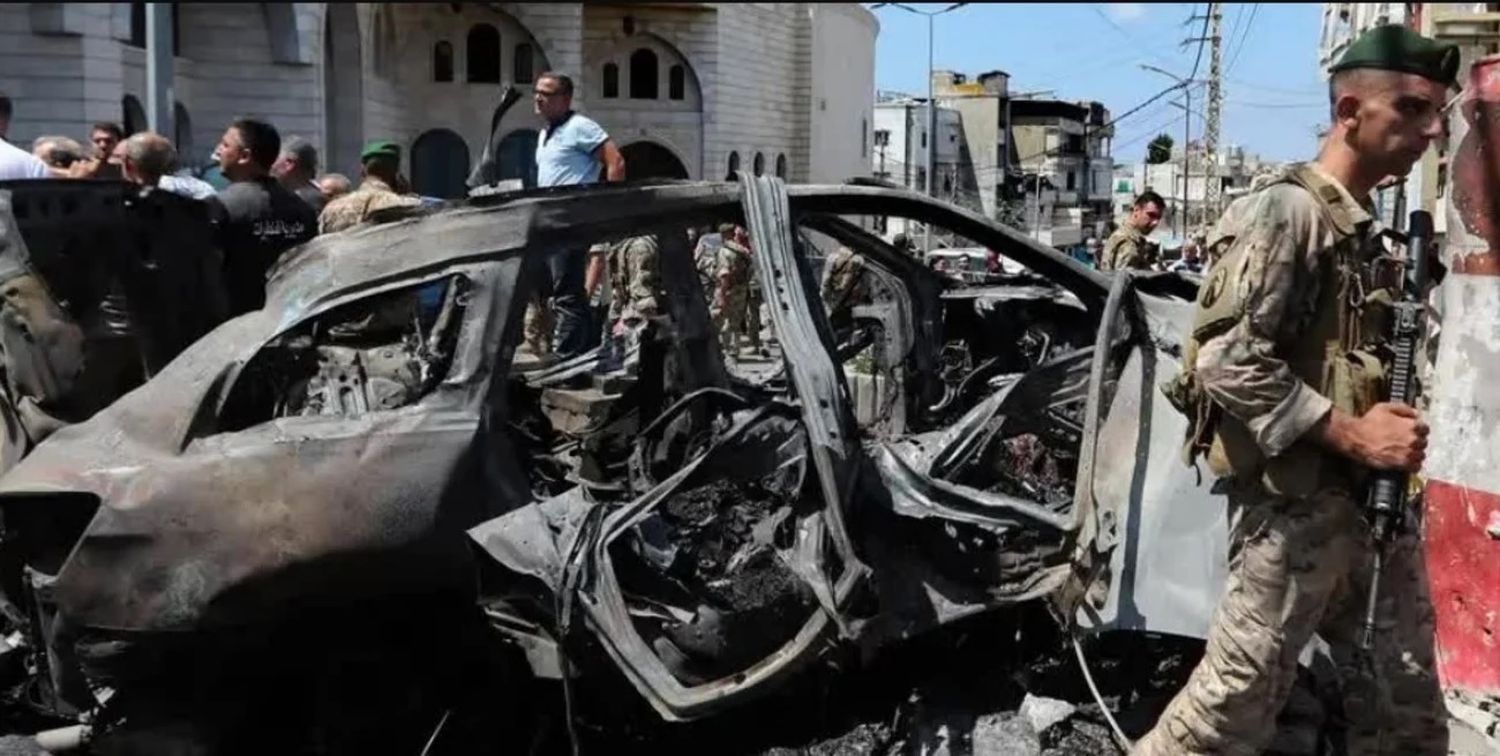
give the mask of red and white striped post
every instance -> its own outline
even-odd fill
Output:
[[[1459,104],[1450,111],[1452,181],[1443,258],[1449,272],[1437,296],[1443,316],[1429,394],[1428,419],[1432,428],[1426,474],[1424,543],[1436,617],[1439,672],[1445,689],[1479,699],[1500,700],[1500,642],[1494,634],[1500,624],[1500,54],[1475,60]]]

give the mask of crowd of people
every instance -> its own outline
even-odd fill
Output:
[[[266,275],[284,252],[318,235],[350,228],[380,209],[423,203],[399,172],[400,148],[394,142],[380,141],[368,144],[361,155],[363,180],[356,191],[347,177],[337,173],[319,173],[319,153],[308,140],[294,136],[284,140],[274,125],[247,117],[231,122],[221,136],[201,177],[183,162],[171,140],[149,130],[127,135],[118,123],[96,122],[89,129],[87,144],[64,135],[46,135],[33,139],[29,153],[7,140],[15,103],[0,93],[0,180],[34,179],[123,181],[203,202],[223,261],[224,278],[232,315],[259,309],[264,303]]]
[[[360,153],[362,177],[357,190],[345,175],[320,172],[319,153],[310,141],[294,135],[285,139],[270,123],[245,117],[228,125],[214,149],[211,163],[197,174],[182,161],[170,139],[150,131],[127,135],[117,123],[93,123],[86,144],[62,134],[35,138],[28,152],[5,141],[14,104],[0,93],[0,179],[114,180],[143,185],[205,203],[214,226],[233,315],[263,307],[266,275],[286,251],[316,236],[352,228],[384,209],[417,206],[432,200],[415,194],[400,170],[402,149],[395,141],[370,141]],[[605,337],[656,316],[660,284],[655,237],[635,237],[612,243],[563,250],[549,257],[548,275],[526,315],[526,343],[535,354],[569,358],[594,347]],[[565,75],[548,71],[537,78],[533,90],[535,112],[543,122],[536,155],[538,187],[590,184],[625,179],[624,156],[602,127],[572,107],[573,81]],[[691,232],[714,321],[727,349],[745,340],[761,354],[758,286],[753,281],[747,234],[741,226]]]

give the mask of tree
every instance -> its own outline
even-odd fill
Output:
[[[1153,138],[1148,145],[1146,163],[1151,164],[1161,164],[1169,162],[1174,141],[1168,134],[1163,133]]]

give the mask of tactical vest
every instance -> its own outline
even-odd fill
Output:
[[[1148,240],[1143,234],[1135,233],[1117,233],[1107,238],[1105,248],[1097,267],[1102,271],[1120,270],[1119,250],[1124,243],[1132,241],[1140,245],[1140,252],[1149,264],[1153,264],[1161,257],[1156,244]]]
[[[1318,254],[1318,293],[1312,320],[1294,343],[1286,346],[1285,359],[1292,372],[1346,413],[1358,417],[1381,400],[1390,353],[1387,345],[1393,292],[1377,285],[1376,260],[1378,239],[1357,225],[1341,191],[1310,167],[1301,164],[1271,184],[1292,183],[1311,193],[1324,220],[1334,232],[1335,242]],[[1192,332],[1184,347],[1182,372],[1161,387],[1167,398],[1191,420],[1183,460],[1191,467],[1202,453],[1216,476],[1258,481],[1267,491],[1281,496],[1305,497],[1327,487],[1350,488],[1362,483],[1365,470],[1305,437],[1280,454],[1267,460],[1247,426],[1212,403],[1198,381],[1194,370],[1200,344],[1229,330],[1246,315],[1238,293],[1239,279],[1250,262],[1248,245],[1233,243],[1240,230],[1236,226],[1214,242],[1215,249],[1223,251],[1200,289]],[[1244,217],[1238,227],[1254,219]]]

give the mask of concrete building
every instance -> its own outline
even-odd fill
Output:
[[[1108,110],[1098,102],[1077,103],[1055,100],[1016,99],[1010,102],[1012,144],[1017,155],[1012,162],[1022,173],[1021,185],[1029,227],[1035,237],[1057,248],[1080,245],[1088,235],[1102,235],[1112,213],[1112,187],[1113,162],[1110,149],[1113,133]]]
[[[933,75],[934,94],[940,106],[953,109],[960,115],[965,146],[969,154],[975,194],[974,198],[986,216],[997,217],[1002,203],[1013,197],[1019,178],[1016,173],[1010,135],[1008,106],[1010,102],[1009,75],[1002,71],[980,73],[972,83],[964,74],[937,70]]]
[[[1009,75],[1002,71],[984,72],[971,81],[965,74],[948,71],[934,71],[931,85],[941,113],[950,109],[959,116],[956,134],[940,135],[940,139],[957,137],[957,164],[953,169],[956,201],[1029,232],[1038,239],[1053,246],[1068,247],[1081,244],[1086,235],[1101,231],[1111,212],[1113,162],[1109,145],[1113,134],[1107,109],[1098,103],[1079,103],[1032,98],[1036,93],[1013,93]]]
[[[927,194],[928,154],[932,113],[928,102],[902,93],[879,92],[874,109],[874,148],[871,160],[871,171],[873,176],[919,193]],[[973,181],[972,163],[964,146],[964,125],[957,110],[939,104],[936,109],[936,139],[932,147],[933,175],[932,191],[938,198],[980,209]],[[898,233],[918,233],[919,225],[900,218],[888,218],[878,227],[889,236]]]
[[[1184,211],[1186,232],[1204,231],[1218,220],[1205,214],[1205,196],[1208,183],[1204,174],[1204,162],[1201,142],[1194,141],[1187,146],[1188,178],[1184,198],[1183,165],[1183,148],[1175,144],[1170,161],[1159,164],[1136,163],[1132,168],[1127,193],[1121,193],[1118,180],[1114,197],[1114,212],[1117,219],[1129,211],[1134,196],[1147,189],[1157,192],[1166,202],[1163,219],[1159,228],[1162,238],[1178,239],[1183,230]],[[1236,145],[1228,145],[1219,151],[1216,167],[1223,200],[1226,205],[1249,191],[1256,176],[1275,171],[1279,166],[1268,162]]]
[[[875,105],[875,147],[872,159],[873,175],[918,192],[927,192],[928,131],[931,115],[927,101],[910,97],[887,95]],[[936,143],[933,147],[934,183],[932,188],[938,197],[952,201],[960,201],[964,176],[970,172],[962,146],[964,128],[959,112],[940,104],[937,108]]]
[[[329,169],[355,174],[359,146],[368,139],[391,138],[406,147],[413,183],[426,193],[455,197],[494,129],[512,177],[524,177],[538,126],[528,102],[519,103],[497,125],[491,122],[502,88],[514,82],[528,99],[533,76],[551,68],[575,78],[577,108],[600,122],[624,149],[630,177],[671,176],[719,180],[735,169],[780,174],[793,181],[838,181],[871,171],[875,16],[855,3],[588,3],[270,3],[246,4],[186,3],[172,5],[174,15],[176,140],[185,156],[205,161],[225,125],[237,115],[259,116],[275,123],[284,135],[304,135],[322,149]],[[10,138],[20,144],[48,132],[83,137],[93,120],[123,121],[129,131],[145,128],[145,3],[17,3],[0,5],[0,88],[17,102]]]

